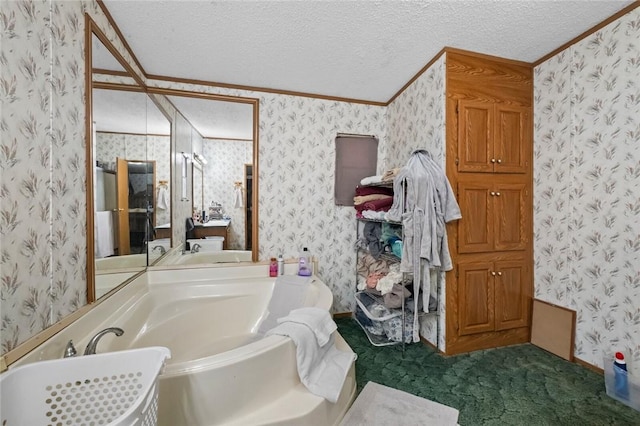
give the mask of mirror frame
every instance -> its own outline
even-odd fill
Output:
[[[253,122],[252,141],[253,145],[252,160],[253,169],[252,190],[252,220],[252,229],[251,233],[252,243],[252,262],[257,262],[259,258],[258,223],[259,218],[258,209],[258,196],[259,166],[258,162],[259,140],[259,98],[253,98],[195,92],[185,90],[150,87],[146,87],[146,92],[150,94],[169,96],[176,96],[196,98],[208,100],[238,103],[242,103],[252,105],[253,111]],[[172,208],[172,215],[174,211]]]
[[[133,68],[116,49],[105,34],[92,19],[89,14],[85,12],[85,125],[86,179],[86,254],[87,258],[86,271],[87,305],[96,302],[95,277],[96,272],[94,239],[95,213],[94,197],[92,129],[93,89],[102,89],[143,92],[149,94],[189,97],[219,101],[250,104],[253,110],[253,129],[252,134],[253,144],[252,163],[253,167],[252,192],[252,229],[251,233],[252,243],[252,262],[257,262],[259,258],[258,224],[259,216],[258,202],[259,194],[258,190],[259,150],[259,98],[254,98],[204,93],[183,90],[148,87],[142,79]],[[93,54],[92,44],[94,35],[123,67],[127,72],[113,71],[114,75],[132,78],[138,86],[115,83],[102,83],[93,81]],[[105,294],[104,299],[146,271],[150,264],[144,269],[115,287]]]
[[[92,93],[94,88],[124,90],[140,92],[146,92],[146,85],[124,58],[115,48],[104,33],[93,20],[88,13],[85,13],[85,47],[84,51],[85,57],[85,142],[86,164],[86,254],[86,282],[87,304],[95,303],[96,299],[95,283],[96,279],[94,230],[95,222],[94,188],[93,173],[94,163],[92,135],[93,131],[92,119],[93,99]],[[134,79],[138,86],[119,84],[93,83],[93,38],[94,34],[103,45],[123,67],[127,71],[121,75]],[[108,295],[142,273],[143,270],[114,288],[106,294]]]

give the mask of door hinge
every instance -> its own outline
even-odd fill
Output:
[[[455,161],[455,165],[459,165],[459,158],[456,158]]]

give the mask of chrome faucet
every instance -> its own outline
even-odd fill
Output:
[[[116,327],[109,327],[99,332],[93,336],[87,345],[83,355],[88,355],[95,354],[97,345],[100,339],[105,335],[109,333],[113,333],[117,336],[120,336],[124,334],[124,330],[120,328]]]
[[[155,251],[157,248],[160,252],[162,256],[163,255],[166,253],[166,250],[164,246],[160,245],[157,245],[153,247],[152,251]]]
[[[75,357],[77,354],[77,352],[74,345],[72,340],[69,340],[66,346],[63,356],[63,358]]]
[[[197,243],[195,243],[191,248],[191,253],[196,253],[200,251],[201,245]]]

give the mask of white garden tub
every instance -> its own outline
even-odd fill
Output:
[[[95,268],[97,272],[109,270],[135,269],[142,270],[147,266],[147,253],[135,254],[119,256],[113,256],[105,258],[95,259]]]
[[[290,339],[282,336],[271,336],[261,339],[255,333],[259,321],[264,314],[275,282],[275,278],[239,277],[240,273],[227,274],[222,271],[242,268],[209,269],[149,272],[149,290],[121,313],[119,320],[108,325],[122,327],[126,331],[122,337],[107,336],[99,346],[99,352],[151,346],[167,346],[172,352],[160,380],[159,425],[258,425],[262,424],[317,425],[322,426],[336,424],[344,414],[355,396],[355,374],[352,366],[337,404],[332,404],[308,392],[299,380],[296,367],[295,347]],[[315,276],[307,294],[305,305],[330,309],[332,302],[331,291]],[[352,351],[338,334],[335,342],[342,351]],[[214,274],[225,278],[207,278]]]
[[[228,263],[249,262],[252,260],[251,255],[252,255],[251,251],[237,250],[224,250],[222,251],[208,252],[186,253],[184,255],[177,253],[162,260],[157,264],[162,265],[192,265],[218,263]]]

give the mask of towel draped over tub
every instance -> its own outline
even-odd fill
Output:
[[[280,318],[276,327],[268,331],[265,335],[281,335],[290,337],[296,346],[297,366],[301,382],[314,394],[320,396],[333,403],[337,402],[347,374],[355,358],[355,354],[343,352],[337,349],[334,345],[336,325],[326,310],[314,307],[306,307],[290,311],[288,316]]]

